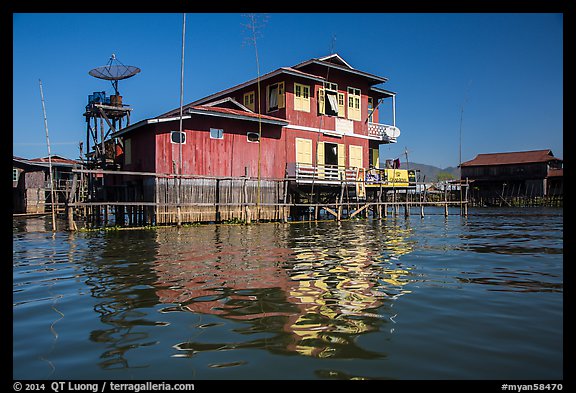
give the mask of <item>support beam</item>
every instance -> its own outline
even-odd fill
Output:
[[[358,209],[348,217],[351,218],[352,218],[356,215],[363,211],[371,205],[369,204],[367,204],[362,207]]]
[[[332,209],[328,207],[324,206],[321,207],[326,210],[329,213],[333,215],[337,218],[338,218],[339,214],[339,213]]]

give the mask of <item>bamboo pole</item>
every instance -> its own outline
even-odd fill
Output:
[[[50,144],[48,126],[45,105],[42,84],[41,80],[39,79],[40,92],[43,112],[45,131],[47,147],[48,152],[49,170],[49,175],[51,194],[51,199],[52,221],[52,229],[54,233],[56,230],[56,220],[55,203],[54,199],[55,197],[53,176],[52,169],[52,165]]]
[[[178,174],[180,175],[178,178],[178,183],[176,192],[177,204],[177,226],[181,228],[182,222],[180,201],[181,185],[181,178],[183,165],[182,164],[183,155],[182,154],[182,146],[183,142],[182,138],[183,124],[183,100],[184,78],[184,69],[185,39],[186,19],[186,15],[187,14],[183,13],[182,41],[181,50],[181,69],[180,92],[180,109],[179,130],[180,134],[179,139],[179,163]]]

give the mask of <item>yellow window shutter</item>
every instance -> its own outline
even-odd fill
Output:
[[[341,117],[345,117],[345,94],[343,93],[338,93],[338,116]]]
[[[284,82],[279,82],[278,85],[278,108],[285,108],[285,87]]]
[[[318,95],[317,99],[318,103],[318,113],[321,114],[325,114],[325,93],[323,88],[320,88],[318,91]]]
[[[310,139],[296,138],[296,162],[301,164],[305,164],[312,165],[312,142]]]
[[[302,102],[302,87],[300,84],[296,83],[294,85],[294,110],[300,111],[301,110]]]
[[[346,154],[345,145],[343,144],[338,144],[338,166],[341,167],[345,167],[346,165]]]
[[[338,167],[341,178],[345,177],[344,172],[345,174],[346,162],[346,152],[345,145],[343,144],[338,144],[338,153],[337,151],[338,157]]]
[[[371,163],[374,168],[379,168],[379,148],[375,148],[377,149],[372,149],[372,163]]]
[[[324,178],[325,153],[324,142],[318,142],[317,147],[317,156],[318,176],[320,178]]]
[[[352,120],[361,121],[361,105],[360,103],[361,93],[360,89],[349,87],[348,90],[348,119]]]
[[[305,111],[306,112],[310,112],[310,87],[307,85],[303,85],[302,88],[302,94],[303,94],[301,106],[301,110]]]
[[[354,145],[350,145],[349,148],[349,166],[352,167],[363,168],[363,157],[362,146]]]
[[[253,111],[255,110],[255,108],[254,101],[255,103],[254,95],[254,91],[247,93],[244,94],[244,106]]]

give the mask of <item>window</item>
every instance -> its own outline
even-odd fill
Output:
[[[337,92],[326,90],[325,92],[326,100],[325,98],[326,104],[327,104],[325,109],[327,115],[336,116],[338,115],[339,111],[339,109],[337,99]]]
[[[373,103],[373,99],[372,97],[368,97],[368,107],[367,105],[368,113],[368,121],[372,123],[373,121],[373,114],[374,110]]]
[[[255,93],[254,91],[250,91],[252,92],[245,93],[243,97],[243,100],[244,106],[253,111],[255,110]]]
[[[247,132],[247,140],[248,142],[257,143],[259,142],[259,134],[254,132]]]
[[[326,114],[325,105],[326,107],[325,90],[326,89],[321,88],[320,87],[317,94],[318,108],[318,114]]]
[[[210,128],[210,138],[213,139],[224,139],[223,130],[224,129],[220,129]]]
[[[306,112],[310,112],[310,86],[296,83],[294,85],[294,110],[302,111]]]
[[[351,87],[348,87],[348,119],[360,121],[361,119],[361,103],[360,105],[361,94],[360,89],[355,88]]]
[[[124,141],[124,164],[126,165],[130,165],[131,163],[131,149],[132,151],[131,144],[131,138],[126,138]]]
[[[341,117],[345,117],[345,95],[346,94],[338,92],[340,93],[337,93],[338,99],[338,116]]]
[[[363,150],[362,146],[353,145],[349,145],[349,166],[352,167],[359,168],[363,168]]]
[[[345,111],[345,104],[344,93],[340,93],[335,90],[329,89],[320,88],[318,91],[318,113],[333,116],[337,116],[344,117]],[[337,89],[337,85],[332,83],[328,83],[332,89],[333,88]]]
[[[326,82],[325,82],[324,86],[326,90],[331,90],[337,92],[338,90],[338,85],[336,83]]]
[[[296,163],[301,164],[312,165],[312,139],[295,138],[295,143]]]
[[[171,134],[171,143],[180,144],[185,144],[186,142],[186,135],[184,132],[176,131],[172,131]]]
[[[18,181],[19,177],[19,170],[17,168],[13,168],[13,181]]]
[[[280,82],[275,84],[269,85],[267,87],[267,96],[266,94],[267,102],[267,111],[269,112],[277,110],[285,107],[285,95],[284,82]]]

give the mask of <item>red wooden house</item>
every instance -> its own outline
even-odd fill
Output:
[[[110,136],[123,147],[119,158],[123,171],[154,173],[147,177],[128,175],[105,183],[109,186],[113,183],[120,190],[113,199],[155,202],[156,209],[153,214],[157,223],[175,222],[173,206],[185,205],[182,221],[216,221],[250,217],[249,206],[258,206],[258,219],[279,219],[286,216],[289,193],[287,189],[288,179],[294,192],[294,185],[310,183],[327,186],[341,185],[341,179],[356,180],[358,168],[379,167],[379,144],[396,142],[399,132],[395,125],[395,93],[376,87],[388,79],[354,69],[338,55],[334,55],[306,61],[291,67],[283,67],[262,76],[187,104],[182,109],[178,108],[153,118],[143,120],[115,132]],[[384,119],[381,102],[389,102],[388,116]],[[183,182],[177,183],[173,174],[180,174]]]
[[[254,79],[195,101],[183,107],[182,131],[180,135],[180,107],[155,118],[143,120],[118,131],[111,136],[120,139],[123,146],[123,170],[163,173],[177,173],[181,164],[182,174],[214,176],[277,178],[301,174],[304,169],[315,167],[319,178],[330,178],[330,168],[358,168],[379,167],[379,144],[396,142],[399,131],[395,126],[395,93],[375,86],[388,80],[356,69],[336,54],[309,60],[291,67],[283,67]],[[391,105],[389,118],[382,119],[380,103],[390,97]]]

